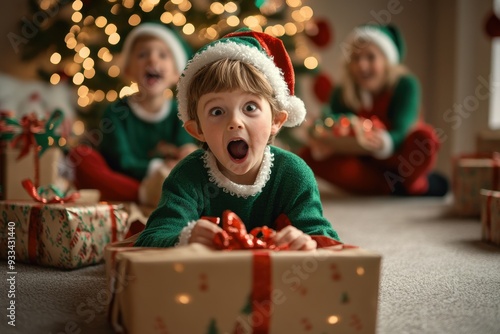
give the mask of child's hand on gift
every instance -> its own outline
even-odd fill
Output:
[[[384,142],[382,138],[383,134],[382,134],[385,130],[377,128],[372,126],[367,129],[365,125],[363,120],[357,117],[352,119],[352,125],[354,129],[357,140],[360,146],[370,152],[376,152],[382,150],[384,146]]]
[[[213,241],[214,237],[218,232],[222,232],[222,228],[215,224],[205,219],[199,219],[195,225],[191,232],[191,236],[188,243],[199,243],[211,248],[215,247],[214,246]]]
[[[295,227],[290,225],[277,232],[273,239],[277,246],[282,246],[288,244],[290,250],[313,250],[317,248],[317,244],[315,240],[312,239],[310,235],[306,234],[300,230]]]
[[[376,152],[382,150],[384,145],[384,141],[383,141],[381,132],[385,130],[376,129],[374,129],[368,132],[364,132],[364,137],[360,144],[361,145],[366,149],[372,152]]]

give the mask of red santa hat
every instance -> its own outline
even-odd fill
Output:
[[[184,122],[189,120],[187,109],[188,103],[187,92],[193,77],[204,66],[221,59],[231,59],[238,60],[252,65],[263,73],[274,90],[277,101],[281,109],[289,114],[284,126],[293,127],[301,124],[305,117],[306,111],[303,101],[294,95],[295,76],[293,67],[289,56],[281,40],[270,35],[243,28],[225,36],[219,40],[211,43],[200,49],[188,63],[178,82],[177,91],[179,118]]]

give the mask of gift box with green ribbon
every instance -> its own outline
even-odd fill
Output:
[[[5,112],[0,112],[0,199],[13,200],[29,200],[28,196],[20,185],[23,178],[32,178],[36,186],[43,184],[52,184],[57,183],[61,186],[63,182],[59,177],[59,165],[64,156],[58,144],[60,137],[56,132],[63,119],[63,114],[59,109],[52,113],[48,120],[40,120],[33,114],[26,115],[19,120],[13,118],[11,113]]]

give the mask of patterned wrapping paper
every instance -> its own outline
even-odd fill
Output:
[[[500,189],[500,156],[494,153],[489,155],[480,154],[474,155],[466,155],[456,159],[454,163],[453,178],[454,208],[457,213],[464,216],[479,216],[481,211],[480,189],[491,189],[496,190]]]
[[[483,241],[487,241],[500,246],[500,191],[494,191],[482,189],[481,192],[481,204],[482,238]]]
[[[105,245],[113,241],[123,239],[127,229],[127,219],[128,215],[122,206],[105,204],[86,205],[82,204],[41,204],[33,202],[22,202],[0,201],[0,230],[7,231],[8,223],[15,222],[16,254],[16,261],[32,263],[40,265],[71,269],[99,263],[103,260]],[[7,259],[7,246],[0,246],[0,258]],[[7,245],[7,234],[0,234],[0,245]]]
[[[116,332],[137,333],[188,333],[192,334],[221,333],[241,334],[260,333],[280,334],[285,333],[375,333],[376,327],[381,255],[363,249],[300,251],[213,251],[199,244],[167,249],[137,249],[126,251],[123,244],[116,248],[114,266],[108,266],[108,270],[117,269],[111,280],[113,295],[108,316]]]

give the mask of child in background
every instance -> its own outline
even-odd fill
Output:
[[[178,83],[179,114],[187,131],[195,138],[204,143],[204,148],[196,151],[180,162],[165,181],[163,194],[159,206],[153,213],[135,245],[139,246],[168,247],[196,242],[211,247],[214,236],[222,228],[200,217],[204,216],[221,217],[224,210],[230,210],[236,213],[246,225],[247,230],[266,225],[275,229],[277,217],[286,215],[291,224],[277,233],[273,239],[277,245],[289,244],[291,249],[315,249],[317,245],[310,235],[322,235],[338,240],[338,235],[327,220],[323,217],[318,188],[312,172],[302,159],[291,153],[269,145],[282,126],[298,126],[303,120],[306,112],[303,102],[294,95],[294,74],[290,59],[281,41],[266,34],[241,29],[201,49],[188,64]]]
[[[439,143],[432,127],[423,123],[420,119],[420,89],[417,79],[401,64],[404,54],[404,46],[403,39],[398,29],[391,25],[387,26],[365,25],[356,28],[347,39],[347,49],[346,73],[344,81],[333,93],[330,104],[330,112],[323,116],[338,120],[342,116],[349,117],[354,128],[359,146],[351,148],[343,147],[332,138],[325,140],[318,138],[311,138],[309,147],[303,150],[300,154],[318,177],[324,179],[348,192],[360,194],[434,195],[441,196],[446,194],[448,187],[447,179],[439,175],[430,173],[436,159]],[[368,118],[377,116],[386,129],[375,128],[371,131],[362,131],[359,117]]]
[[[123,64],[122,71],[127,78],[138,85],[138,93],[120,99],[108,107],[101,120],[103,136],[99,148],[102,157],[96,152],[72,152],[85,157],[80,164],[76,164],[76,179],[77,187],[94,188],[99,189],[104,200],[138,201],[144,205],[156,206],[159,200],[163,181],[176,163],[197,148],[194,141],[182,127],[182,123],[177,116],[177,105],[172,96],[165,97],[167,90],[175,85],[188,59],[187,49],[177,35],[165,26],[154,23],[145,23],[136,27],[128,34],[122,50]]]

